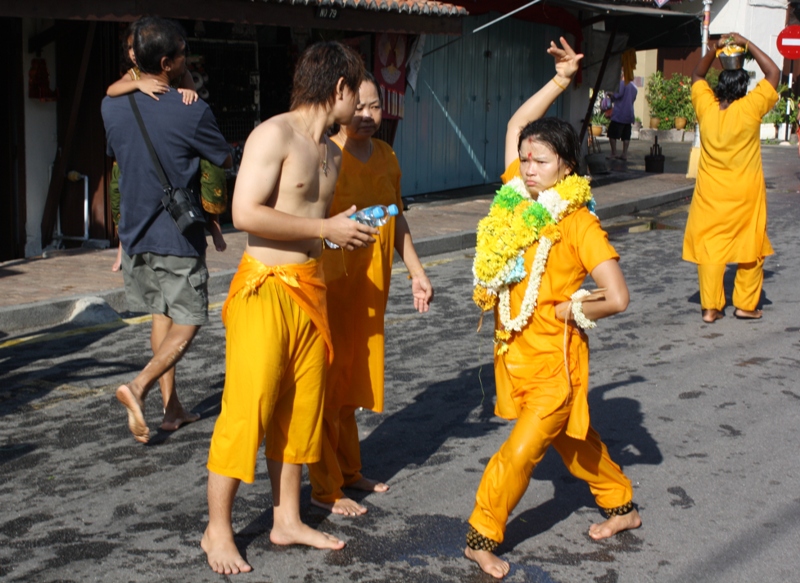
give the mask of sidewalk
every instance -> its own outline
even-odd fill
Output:
[[[98,298],[119,313],[126,310],[122,274],[110,271],[117,250],[78,250],[48,252],[43,256],[0,263],[0,339],[26,331],[59,325],[70,320],[89,303],[105,308]],[[678,200],[692,195],[694,180],[685,179],[691,143],[662,143],[666,161],[664,174],[644,173],[644,155],[649,154],[650,142],[633,140],[627,162],[609,160],[610,173],[593,177],[593,193],[597,203],[597,213],[601,220],[635,213],[640,210]],[[476,223],[487,213],[497,184],[405,199],[409,208],[405,212],[419,255],[423,257],[474,247]],[[235,231],[224,233],[229,248],[223,253],[217,253],[210,244],[206,262],[210,273],[209,296],[226,293],[246,243],[246,234]],[[601,138],[601,151],[610,155],[608,143]]]

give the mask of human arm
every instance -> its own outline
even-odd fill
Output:
[[[616,259],[609,259],[597,265],[590,274],[598,288],[604,288],[601,299],[583,302],[582,310],[585,317],[592,321],[626,311],[629,301],[629,292],[622,272]],[[563,321],[566,317],[570,320],[574,320],[572,309],[572,300],[559,303],[556,307],[556,317]]]
[[[530,122],[542,117],[553,102],[568,86],[575,74],[579,69],[583,54],[577,54],[562,36],[560,37],[561,49],[552,40],[547,52],[554,57],[556,73],[555,77],[546,83],[542,88],[519,107],[508,122],[505,143],[505,168],[518,156],[518,140],[521,129]]]
[[[412,293],[415,309],[421,313],[428,312],[429,304],[433,301],[434,291],[415,250],[407,221],[403,215],[398,215],[395,219],[395,230],[394,247],[402,259],[409,273],[409,277],[412,281]]]
[[[265,239],[288,241],[325,238],[347,250],[364,247],[374,242],[373,235],[379,232],[348,217],[356,211],[355,205],[343,212],[327,219],[299,216],[273,208],[285,162],[289,155],[294,133],[289,126],[272,120],[262,124],[252,132],[246,143],[238,174],[231,206],[233,223],[236,228]]]
[[[139,91],[148,95],[152,98],[158,101],[157,95],[165,93],[170,90],[169,86],[157,79],[134,79],[127,73],[110,85],[107,90],[108,97],[116,97]]]
[[[192,76],[188,69],[186,69],[178,87],[177,90],[182,96],[184,104],[189,105],[197,101],[198,96]]]
[[[709,43],[706,54],[700,60],[693,71],[692,76],[692,84],[704,79],[709,69],[716,58],[716,43]]]

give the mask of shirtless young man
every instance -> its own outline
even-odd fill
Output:
[[[299,502],[302,464],[320,460],[322,413],[326,369],[332,357],[320,257],[324,237],[348,251],[370,245],[378,231],[348,219],[356,207],[326,219],[341,163],[341,150],[325,136],[325,130],[334,123],[346,124],[354,117],[357,93],[365,69],[359,55],[337,42],[314,44],[301,55],[294,76],[291,111],[269,119],[252,132],[246,144],[232,202],[233,225],[249,234],[245,255],[233,281],[222,315],[227,330],[226,379],[221,408],[210,447],[208,488],[209,522],[201,542],[212,570],[223,575],[252,571],[235,546],[231,515],[233,502],[240,481],[253,482],[257,453],[262,441],[266,442],[265,450],[272,489],[274,521],[270,541],[279,545],[302,544],[324,549],[342,549],[345,542],[309,527],[300,521]]]

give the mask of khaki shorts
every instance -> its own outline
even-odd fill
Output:
[[[182,325],[205,325],[208,321],[208,295],[207,291],[208,273],[205,262],[205,257],[184,257],[159,255],[147,252],[130,256],[123,249],[122,264],[128,308],[132,311],[144,311],[153,314],[162,314],[172,319],[174,323]]]

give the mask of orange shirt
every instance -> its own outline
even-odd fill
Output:
[[[348,251],[325,249],[323,253],[323,263],[327,288],[327,303],[335,356],[328,374],[325,403],[327,407],[360,406],[381,413],[384,405],[384,315],[388,297],[394,251],[395,220],[391,220],[381,228],[375,244],[367,248]],[[343,148],[342,165],[330,213],[332,215],[345,211],[354,204],[359,209],[378,204],[386,205],[395,204],[402,213],[402,204],[400,186],[401,172],[395,153],[387,143],[372,138],[373,152],[367,163],[363,163]]]
[[[721,110],[714,94],[706,81],[695,82],[692,88],[692,100],[699,120],[702,150],[699,163],[697,179],[686,228],[683,249],[683,259],[700,264],[748,263],[773,253],[766,231],[767,217],[766,189],[763,172],[759,137],[761,118],[777,103],[778,96],[774,88],[765,80],[761,80],[753,91]]]
[[[563,347],[564,323],[556,318],[555,305],[570,299],[571,295],[581,287],[587,274],[604,261],[619,259],[598,219],[584,207],[562,219],[558,225],[562,239],[551,247],[542,279],[537,304],[531,319],[521,332],[512,335],[507,352],[495,355],[495,373],[497,389],[496,415],[514,420],[525,405],[526,395],[544,385],[567,386]],[[576,394],[567,428],[567,435],[584,440],[589,426],[588,397],[588,338],[578,327],[570,326],[568,347],[570,376]],[[528,277],[510,287],[511,317],[519,313],[528,282]],[[538,245],[537,242],[525,251],[524,257],[526,270],[529,274]],[[553,403],[552,411],[537,411],[542,417],[558,409],[561,403]],[[504,177],[512,171],[512,164]],[[499,323],[499,314],[494,319]]]

